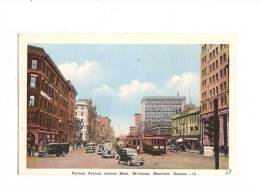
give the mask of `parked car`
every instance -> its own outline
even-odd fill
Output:
[[[38,156],[43,157],[45,157],[49,155],[64,156],[66,155],[64,154],[68,154],[69,150],[69,144],[67,143],[49,143],[51,144],[47,144],[44,149],[40,152],[39,151]]]
[[[87,143],[85,146],[85,152],[88,153],[94,153],[96,148],[95,145],[95,143]]]
[[[124,163],[130,166],[133,165],[138,165],[143,166],[144,164],[144,159],[138,155],[136,150],[132,148],[121,148],[120,150],[119,148],[118,157],[118,162],[119,164]]]
[[[102,146],[101,153],[101,157],[104,158],[114,158],[115,156],[115,154],[113,148],[112,143],[106,142],[108,143],[103,144]]]
[[[179,143],[178,146],[180,151],[186,151],[186,145],[183,143]]]
[[[179,148],[180,147],[176,144],[171,144],[170,149],[171,152],[178,152]]]

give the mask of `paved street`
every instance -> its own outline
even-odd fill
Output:
[[[79,149],[71,152],[64,157],[58,157],[54,156],[46,157],[27,157],[27,167],[30,168],[84,168],[117,169],[152,169],[214,169],[214,157],[205,157],[196,153],[184,152],[180,152],[176,153],[168,152],[167,155],[159,156],[154,156],[147,154],[140,154],[145,160],[144,166],[130,166],[118,164],[116,159],[105,159],[95,153],[85,153],[83,149]],[[228,169],[228,158],[224,157],[220,157],[220,169]]]

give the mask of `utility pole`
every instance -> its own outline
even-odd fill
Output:
[[[214,104],[214,144],[215,160],[215,169],[219,169],[219,126],[218,109],[218,99],[216,98],[213,100]]]

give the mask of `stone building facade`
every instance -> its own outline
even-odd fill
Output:
[[[201,46],[201,76],[200,80],[201,86],[201,115],[202,137],[202,141],[204,145],[213,145],[212,141],[208,135],[206,135],[206,126],[214,120],[214,109],[213,100],[216,99],[218,100],[218,112],[220,124],[220,131],[219,142],[220,146],[229,145],[228,139],[229,133],[228,134],[229,120],[229,44],[205,44]]]
[[[181,113],[174,116],[173,115],[172,122],[172,137],[174,141],[179,139],[181,138],[189,149],[199,149],[200,143],[200,139],[201,135],[200,134],[201,130],[200,123],[200,108],[196,108],[192,110],[188,109]]]
[[[92,141],[94,141],[96,138],[96,128],[95,130],[96,124],[96,115],[97,117],[96,107],[92,105],[92,100],[88,99],[78,99],[76,105],[76,117],[81,123],[81,135],[80,133],[82,143],[86,143]]]

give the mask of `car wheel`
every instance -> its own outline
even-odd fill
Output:
[[[130,166],[132,165],[130,160],[128,160],[127,165]]]
[[[145,163],[140,163],[140,166],[143,166],[144,164]]]

